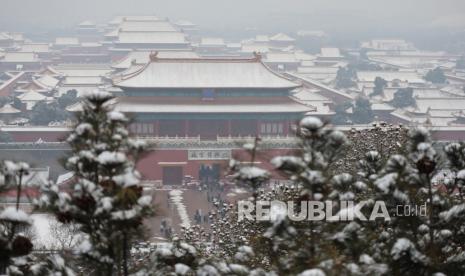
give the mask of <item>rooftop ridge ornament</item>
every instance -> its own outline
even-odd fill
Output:
[[[254,59],[253,57],[253,61],[261,61],[262,59],[262,55],[258,52],[254,51],[253,53]]]
[[[151,52],[149,56],[151,62],[154,62],[158,60],[158,52],[156,51],[152,52]]]

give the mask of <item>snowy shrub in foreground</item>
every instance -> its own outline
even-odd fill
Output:
[[[0,274],[15,275],[54,275],[71,276],[75,273],[68,267],[60,256],[56,255],[51,255],[45,258],[40,259],[32,254],[34,247],[31,237],[27,233],[33,221],[26,212],[20,209],[20,199],[23,188],[23,179],[29,172],[29,164],[22,162],[14,162],[6,160],[1,166],[2,170],[0,173],[0,192],[11,189],[15,189],[17,194],[15,206],[0,209]]]
[[[262,275],[465,275],[465,204],[464,200],[465,170],[465,144],[453,143],[445,146],[443,157],[433,146],[427,131],[420,128],[409,132],[408,147],[395,146],[387,150],[391,156],[384,156],[369,146],[358,160],[356,169],[334,171],[333,164],[352,155],[347,149],[355,149],[349,145],[346,136],[315,118],[306,118],[301,122],[298,134],[300,141],[300,151],[294,156],[275,157],[272,161],[278,171],[290,181],[291,185],[281,185],[266,191],[259,189],[270,174],[252,166],[246,167],[231,163],[237,180],[243,184],[248,184],[253,195],[252,200],[277,200],[298,202],[304,200],[320,201],[331,200],[336,202],[340,200],[368,201],[368,207],[376,201],[385,201],[391,220],[338,222],[318,221],[290,221],[284,216],[277,216],[275,220],[267,222],[243,221],[238,222],[235,208],[219,206],[229,214],[216,218],[212,226],[212,239],[204,241],[212,244],[208,250],[212,260],[219,256],[225,260],[219,265],[208,264],[209,272],[204,274],[199,262],[186,271],[199,275],[247,275],[242,273]],[[412,208],[426,206],[424,214],[405,215],[398,211],[398,206]],[[434,183],[435,176],[443,174],[446,169],[453,175],[442,183]],[[335,203],[333,213],[350,212]],[[202,257],[206,252],[198,252],[201,263],[208,263],[209,258]],[[394,134],[386,133],[386,137],[396,137],[402,130],[393,128]],[[383,139],[382,131],[368,134],[377,139]],[[240,260],[240,269],[233,271],[227,269]],[[175,266],[164,263],[165,269],[176,273]],[[187,229],[188,239],[194,235]],[[243,250],[245,244],[247,248],[248,255]],[[362,213],[366,214],[367,210],[361,209]],[[300,213],[297,205],[295,212]]]
[[[334,201],[332,214],[354,212],[337,203],[341,200],[368,201],[368,206],[360,211],[368,216],[367,212],[376,201],[385,201],[391,220],[337,222],[323,221],[292,221],[280,214],[269,221],[238,221],[234,206],[223,204],[212,218],[211,235],[195,235],[200,229],[186,229],[184,240],[174,239],[172,243],[156,249],[145,268],[135,275],[389,275],[465,275],[465,146],[462,142],[445,145],[443,155],[434,146],[427,131],[420,129],[410,131],[408,146],[401,153],[399,145],[389,150],[386,156],[370,147],[361,154],[361,148],[351,148],[345,135],[316,118],[306,117],[301,123],[297,132],[301,147],[294,155],[275,157],[272,161],[278,171],[290,184],[276,186],[267,191],[261,188],[269,179],[270,173],[253,165],[259,140],[247,148],[253,156],[248,164],[231,161],[231,168],[238,184],[249,187],[253,200],[310,201]],[[141,233],[142,220],[150,214],[151,199],[143,196],[139,184],[139,177],[134,168],[138,155],[142,152],[142,145],[130,139],[125,128],[127,121],[123,114],[110,110],[108,103],[112,96],[101,92],[89,96],[79,119],[79,123],[68,139],[73,152],[66,162],[66,167],[75,173],[77,180],[69,193],[59,191],[55,185],[45,185],[38,205],[52,210],[60,221],[76,223],[87,238],[77,247],[77,252],[92,261],[91,270],[94,274],[128,274],[127,253],[135,236]],[[21,256],[8,259],[9,273],[19,275],[28,269],[39,275],[49,275],[58,271],[64,275],[72,274],[58,257],[38,262],[29,253],[27,242],[18,235]],[[0,214],[2,234],[8,233],[8,224],[28,223],[28,216],[15,209]],[[357,156],[357,167],[347,171],[333,169],[343,156]],[[399,211],[399,206],[412,208],[427,206],[424,214],[407,215]],[[8,170],[19,171],[28,167],[9,163]],[[440,183],[433,181],[446,171],[450,172],[447,179]],[[383,139],[381,130],[371,133],[373,139]],[[0,241],[13,248],[10,241],[2,237]],[[296,203],[294,213],[301,211]],[[353,149],[358,152],[353,155],[348,149]]]
[[[77,115],[78,122],[74,130],[67,139],[72,151],[63,166],[74,173],[76,181],[69,191],[59,191],[58,187],[52,184],[42,187],[43,194],[36,204],[41,208],[45,208],[55,213],[58,220],[63,223],[71,223],[78,225],[79,229],[84,235],[84,239],[77,247],[75,252],[91,261],[91,271],[110,275],[123,273],[127,276],[129,268],[128,262],[129,257],[128,253],[134,240],[142,234],[143,224],[143,219],[151,215],[151,197],[144,195],[142,188],[139,184],[140,176],[135,169],[135,164],[139,156],[144,151],[144,144],[130,138],[127,128],[129,121],[124,114],[112,110],[110,103],[113,97],[109,93],[96,91],[87,96],[83,105],[83,111]]]

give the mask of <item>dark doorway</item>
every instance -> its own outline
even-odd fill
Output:
[[[221,172],[221,168],[220,164],[210,164],[212,165],[201,164],[199,170],[199,179],[202,184],[210,185],[214,185],[218,184],[220,177]]]
[[[183,168],[180,166],[170,166],[168,167],[163,167],[163,185],[181,185],[183,181]]]

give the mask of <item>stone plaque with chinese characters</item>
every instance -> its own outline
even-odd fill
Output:
[[[188,150],[188,160],[229,160],[231,157],[231,150],[217,149],[191,149],[193,150]]]

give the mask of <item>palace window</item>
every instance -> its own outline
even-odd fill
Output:
[[[267,122],[265,123],[261,123],[260,126],[260,134],[265,135],[282,135],[284,132],[284,126],[282,122]]]
[[[213,100],[215,97],[215,90],[210,88],[206,88],[208,89],[203,89],[202,92],[202,100]]]
[[[153,134],[154,132],[154,125],[149,123],[132,123],[129,128],[131,132],[132,133],[138,135],[149,134]]]

